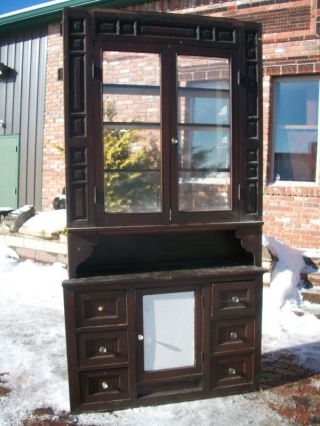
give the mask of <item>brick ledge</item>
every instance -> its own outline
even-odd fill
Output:
[[[29,237],[22,235],[16,235],[0,234],[0,242],[14,249],[22,259],[29,259],[43,263],[51,263],[60,262],[66,264],[68,263],[67,258],[67,243],[65,237],[55,241],[42,239],[42,238]]]

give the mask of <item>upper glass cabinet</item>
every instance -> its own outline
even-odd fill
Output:
[[[119,223],[135,224],[143,220],[147,223],[161,224],[180,222],[181,217],[188,221],[205,221],[216,212],[231,212],[234,208],[232,197],[232,90],[231,71],[232,63],[230,57],[221,57],[210,51],[195,55],[187,52],[182,54],[171,47],[148,50],[144,48],[136,51],[103,49],[101,53],[102,67],[102,114],[104,215],[110,224]]]
[[[78,9],[65,11],[64,32],[65,64],[64,68],[66,129],[67,191],[69,198],[68,224],[73,227],[143,226],[235,223],[260,220],[262,195],[262,159],[261,32],[259,24],[202,16],[124,11]]]

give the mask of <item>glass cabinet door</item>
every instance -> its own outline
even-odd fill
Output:
[[[160,212],[162,208],[161,192],[161,166],[160,115],[161,111],[160,90],[161,67],[159,54],[122,51],[103,51],[103,142],[104,164],[104,209],[106,213],[120,213],[124,214]]]
[[[202,49],[201,53],[195,55],[189,50],[167,45],[152,48],[144,46],[137,47],[137,51],[130,51],[125,44],[120,47],[116,44],[114,50],[101,50],[102,72],[101,98],[102,118],[102,162],[103,168],[102,185],[104,218],[110,224],[138,225],[180,223],[213,221],[219,216],[235,211],[232,183],[234,179],[233,154],[232,77],[232,58],[217,55],[209,49]]]
[[[143,385],[144,379],[148,382],[166,377],[168,378],[182,375],[192,372],[201,372],[201,362],[200,358],[201,346],[201,290],[188,288],[177,291],[165,290],[139,292],[137,296],[137,311],[139,316],[137,325],[138,361],[139,378]]]
[[[195,295],[193,291],[186,292],[168,293],[147,295],[143,296],[142,304],[143,308],[143,321],[144,371],[153,371],[194,366],[195,362]]]
[[[231,119],[231,100],[230,61],[226,58],[197,56],[177,55],[177,88],[178,118],[177,122],[178,142],[178,210],[188,212],[201,212],[221,210],[228,210],[232,209],[231,194]]]

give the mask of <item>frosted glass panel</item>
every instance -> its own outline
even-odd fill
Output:
[[[149,371],[178,368],[181,367],[194,366],[195,362],[195,295],[193,291],[187,292],[156,294],[143,296],[143,320],[144,342],[144,371]]]

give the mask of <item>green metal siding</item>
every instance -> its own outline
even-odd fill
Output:
[[[8,136],[0,136],[0,206],[5,207],[18,208],[18,192],[19,170],[19,135],[10,135]]]
[[[19,135],[20,142],[19,193],[19,208],[25,204],[33,204],[38,211],[42,209],[42,160],[44,125],[45,95],[45,85],[47,54],[47,29],[36,27],[31,31],[20,34],[15,34],[9,37],[0,37],[0,61],[17,71],[14,79],[0,81],[0,118],[5,124],[0,129],[0,136]]]

